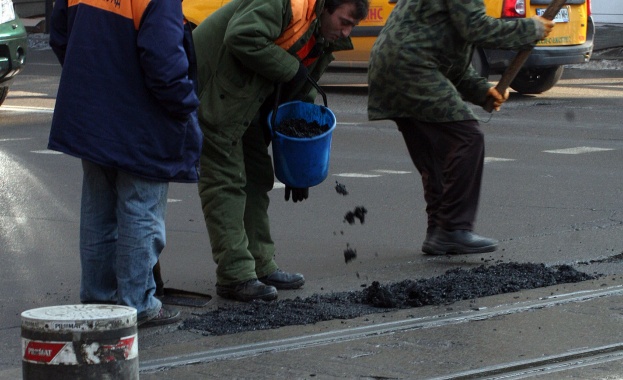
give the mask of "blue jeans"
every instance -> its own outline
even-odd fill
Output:
[[[158,314],[162,304],[155,296],[156,286],[153,274],[153,269],[165,244],[165,217],[168,188],[168,183],[147,180],[115,169],[101,166],[82,159],[83,173],[80,230],[80,256],[82,268],[80,298],[83,303],[112,303],[136,308],[139,320],[152,318]]]

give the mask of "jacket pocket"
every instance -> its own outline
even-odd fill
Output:
[[[235,137],[238,128],[243,126],[248,118],[247,114],[250,103],[252,103],[251,92],[246,86],[239,86],[233,83],[228,78],[217,74],[208,79],[200,95],[199,120],[208,127],[216,129],[215,131],[225,136]]]

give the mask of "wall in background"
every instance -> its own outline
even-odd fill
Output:
[[[623,0],[592,0],[592,9],[594,21],[597,23],[623,23]]]

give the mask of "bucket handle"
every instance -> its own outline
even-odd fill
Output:
[[[277,111],[279,104],[282,82],[277,85],[275,97],[275,102],[272,114],[270,127],[274,134],[275,123]],[[327,98],[326,94],[314,79],[307,75],[306,78],[315,88],[321,95],[323,99],[324,105],[327,108]]]
[[[307,74],[307,79],[315,88],[321,95],[323,99],[324,105],[326,108],[327,106],[327,98],[326,94],[314,79],[313,79],[308,75]]]

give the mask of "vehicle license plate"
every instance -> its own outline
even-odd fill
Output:
[[[563,7],[558,13],[555,17],[553,21],[556,22],[564,23],[569,22],[569,8],[567,7]],[[537,15],[541,16],[545,13],[545,9],[543,8],[537,8],[536,11],[537,11]]]

